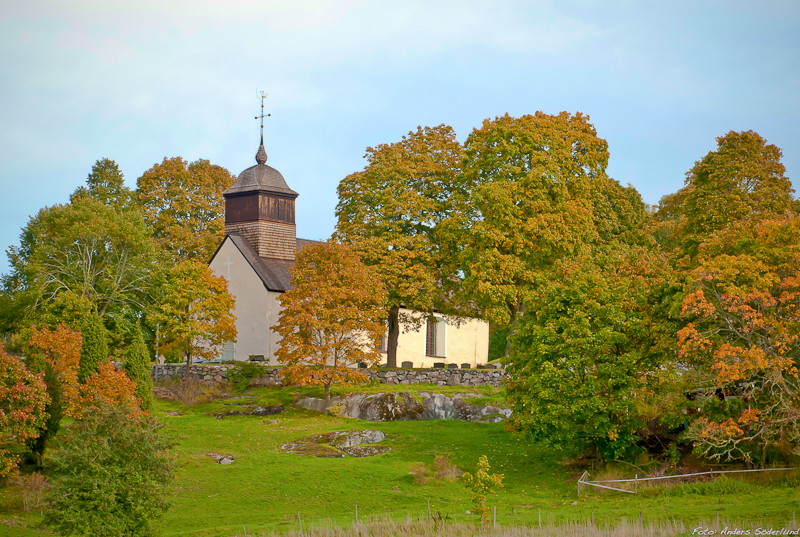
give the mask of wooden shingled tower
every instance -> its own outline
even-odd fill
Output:
[[[226,200],[225,223],[225,234],[241,235],[252,247],[259,257],[291,261],[295,258],[296,239],[295,204],[298,193],[290,189],[280,172],[266,164],[267,156],[264,146],[262,132],[261,143],[256,155],[256,165],[242,171],[233,185],[222,194]]]

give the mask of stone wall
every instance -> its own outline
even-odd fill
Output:
[[[498,387],[507,375],[504,370],[490,369],[473,370],[469,369],[361,369],[372,379],[376,379],[383,384],[431,384],[439,386],[479,386],[486,385]],[[190,371],[191,378],[197,381],[212,383],[219,383],[227,381],[227,371],[234,366],[226,364],[218,365],[192,365]],[[153,366],[152,377],[156,382],[177,376],[182,378],[186,366],[182,364],[166,364],[161,366]],[[272,368],[267,375],[259,379],[257,384],[265,386],[276,385],[282,385],[279,375],[280,368]]]

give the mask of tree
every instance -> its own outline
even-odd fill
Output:
[[[479,458],[478,467],[475,474],[468,473],[464,473],[463,477],[464,485],[472,491],[471,497],[473,502],[473,511],[480,516],[482,525],[488,524],[488,518],[489,510],[486,504],[486,496],[493,493],[495,488],[502,487],[503,474],[489,474],[491,467],[485,454]]]
[[[184,260],[169,268],[160,289],[159,303],[148,318],[152,324],[159,324],[165,350],[176,350],[182,353],[186,360],[185,375],[188,379],[192,359],[196,356],[210,358],[219,356],[221,343],[236,339],[235,317],[233,313],[236,301],[228,292],[227,281],[223,278],[214,276],[205,264],[191,260]]]
[[[798,377],[800,352],[800,218],[790,213],[787,217],[770,219],[755,223],[746,220],[729,226],[706,239],[698,248],[697,266],[689,275],[689,289],[683,302],[683,312],[688,324],[678,333],[681,357],[696,367],[693,377],[696,398],[693,404],[701,409],[687,434],[700,454],[718,460],[758,461],[764,467],[769,449],[785,446],[800,454],[800,381]]]
[[[98,371],[99,364],[109,360],[109,354],[105,327],[96,311],[93,311],[88,317],[82,329],[83,338],[80,355],[78,373],[78,382],[83,385],[92,374]]]
[[[742,220],[759,220],[774,215],[779,215],[792,208],[797,209],[790,180],[785,175],[785,168],[781,162],[781,150],[753,131],[731,132],[717,139],[717,150],[710,152],[687,172],[685,186],[678,192],[661,199],[658,217],[663,222],[673,222],[672,229],[666,230],[665,239],[680,246],[679,255],[696,256],[699,246],[706,237]]]
[[[19,359],[6,353],[4,349],[0,348],[0,435],[13,435],[23,441],[38,436],[39,430],[45,423],[48,416],[45,410],[49,401],[47,390],[42,374],[36,375],[27,370]],[[16,466],[18,459],[5,449],[0,449],[0,477],[6,477]]]
[[[459,174],[462,149],[451,127],[441,126],[419,128],[396,143],[367,148],[368,167],[343,179],[337,189],[339,200],[336,210],[337,221],[336,240],[349,244],[360,256],[363,263],[377,268],[388,294],[385,307],[388,326],[387,363],[389,367],[396,367],[397,342],[401,327],[406,330],[419,328],[425,317],[401,313],[401,307],[429,314],[436,310],[447,313],[455,309],[449,300],[452,296],[450,286],[457,271],[456,260],[442,250],[441,224],[452,210],[452,194]]]
[[[529,295],[525,314],[521,317],[512,341],[507,389],[514,410],[509,424],[554,448],[594,452],[607,460],[633,455],[648,419],[666,418],[646,412],[654,398],[666,399],[672,395],[663,390],[669,371],[665,366],[674,337],[674,327],[664,322],[660,313],[659,294],[671,281],[671,272],[663,254],[646,247],[616,244],[605,247],[597,247],[590,253],[559,261],[548,279]]]
[[[112,160],[104,158],[96,162],[87,178],[87,186],[78,188],[72,196],[71,200],[84,196],[90,197],[97,201],[115,209],[122,210],[128,209],[132,201],[132,192],[124,184],[124,177],[117,164]]]
[[[566,112],[553,116],[538,112],[518,118],[505,116],[485,121],[480,129],[475,129],[466,140],[463,167],[466,199],[462,200],[449,226],[460,238],[460,257],[464,288],[482,310],[484,316],[498,326],[509,326],[511,333],[519,315],[524,311],[527,294],[545,281],[545,272],[558,260],[579,251],[598,236],[593,220],[592,208],[597,197],[592,190],[602,190],[608,180],[605,171],[608,159],[607,143],[596,134],[587,116],[580,113],[572,115]]]
[[[53,370],[58,383],[64,406],[64,415],[74,417],[79,397],[79,390],[78,373],[83,337],[81,332],[71,329],[62,323],[52,330],[45,327],[40,329],[32,328],[28,340],[29,354],[41,356]]]
[[[11,247],[8,253],[11,273],[3,278],[4,293],[9,310],[5,312],[4,325],[5,330],[21,329],[40,319],[52,327],[63,321],[78,330],[93,307],[113,325],[124,327],[128,319],[140,315],[148,303],[151,289],[151,276],[156,265],[156,250],[148,229],[137,210],[123,211],[108,206],[87,196],[82,196],[67,205],[58,205],[41,210],[22,231],[19,248]]]
[[[174,464],[167,452],[173,445],[158,434],[161,426],[155,419],[142,416],[131,416],[126,409],[99,402],[99,407],[93,407],[79,420],[60,435],[59,447],[46,458],[46,469],[52,485],[45,514],[45,523],[62,535],[149,536],[157,533],[151,522],[163,515],[169,505],[167,488],[174,475]]]
[[[165,159],[148,170],[137,180],[136,199],[144,214],[147,223],[152,228],[155,239],[177,260],[193,259],[205,262],[209,260],[224,236],[224,200],[221,193],[231,186],[236,179],[227,170],[202,159],[189,163],[178,157]]]
[[[150,363],[150,354],[145,344],[143,335],[140,326],[138,325],[131,344],[125,356],[124,369],[127,375],[136,385],[135,396],[142,401],[141,406],[142,410],[148,411],[152,409],[153,404],[151,368]]]
[[[306,245],[298,255],[292,271],[293,288],[280,296],[282,307],[276,332],[282,337],[277,355],[278,361],[287,365],[282,374],[292,382],[303,385],[322,385],[325,389],[325,403],[327,408],[330,400],[331,384],[366,380],[366,376],[351,367],[359,363],[378,365],[381,356],[377,349],[384,330],[381,319],[387,294],[377,271],[361,262],[358,256],[347,246],[334,243]]]

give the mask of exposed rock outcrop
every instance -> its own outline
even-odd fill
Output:
[[[351,430],[312,435],[281,446],[281,452],[292,453],[303,456],[312,456],[322,458],[342,458],[348,455],[355,457],[362,457],[373,456],[391,450],[389,446],[380,446],[370,445],[382,441],[386,438],[385,434],[378,430]]]
[[[426,392],[419,392],[419,399],[408,393],[356,394],[343,397],[331,397],[331,406],[335,409],[335,413],[342,416],[378,422],[387,421],[412,421],[421,420],[450,419],[493,423],[504,419],[511,415],[511,410],[489,405],[485,406],[473,405],[463,400],[478,396],[474,394],[457,394],[452,397]],[[321,412],[326,411],[324,399],[312,398],[303,398],[296,404],[300,407]]]

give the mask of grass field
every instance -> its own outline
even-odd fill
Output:
[[[791,527],[792,513],[800,514],[800,475],[739,478],[644,489],[637,495],[591,492],[576,497],[576,481],[583,469],[564,466],[570,454],[546,449],[504,429],[502,424],[482,424],[452,421],[371,423],[295,409],[271,417],[233,416],[218,420],[209,414],[220,410],[237,409],[237,404],[288,405],[300,395],[319,395],[312,389],[258,388],[228,399],[189,408],[173,402],[157,401],[156,414],[166,424],[165,432],[174,438],[177,475],[172,492],[173,506],[159,523],[164,535],[219,536],[241,535],[244,525],[249,535],[298,531],[298,514],[307,533],[330,534],[333,527],[352,527],[357,504],[360,523],[390,520],[400,524],[427,518],[428,502],[435,518],[441,516],[453,527],[475,523],[474,516],[464,513],[471,507],[467,492],[458,481],[415,484],[409,468],[415,463],[432,464],[436,455],[447,454],[456,467],[472,472],[480,455],[487,454],[494,471],[505,474],[504,487],[488,501],[497,508],[497,523],[508,528],[521,525],[537,526],[540,510],[544,526],[572,524],[583,528],[593,516],[596,526],[639,523],[640,513],[644,523],[674,528],[682,522],[687,529],[704,521],[716,521],[717,512],[727,524],[758,524],[772,528]],[[279,452],[280,445],[314,433],[375,427],[387,434],[391,452],[368,458],[317,459]],[[22,513],[12,491],[0,488],[0,520],[20,520],[25,526],[10,527],[0,522],[0,535],[15,537],[39,534],[26,527],[37,522],[37,515]],[[215,463],[209,452],[236,457],[235,463],[225,466]],[[465,388],[404,387],[400,389],[456,393]],[[488,400],[496,400],[498,395],[486,388],[477,391]],[[387,386],[368,387],[364,390],[386,392]]]

